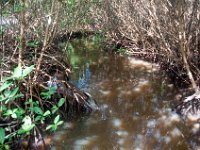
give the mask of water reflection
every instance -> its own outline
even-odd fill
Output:
[[[75,84],[78,88],[84,90],[82,89],[89,88],[89,82],[91,74],[89,66],[89,63],[86,64],[86,65],[82,67],[82,70],[81,68],[79,75],[80,73],[78,81],[76,82],[75,83]]]
[[[77,149],[108,150],[112,149],[139,150],[147,150],[151,149],[156,150],[171,149],[175,150],[184,149],[188,149],[192,145],[188,142],[189,137],[185,137],[184,135],[189,135],[189,131],[185,127],[179,116],[170,109],[170,102],[176,93],[172,86],[168,86],[167,82],[163,82],[162,78],[158,70],[157,66],[153,66],[148,63],[129,58],[108,54],[101,52],[89,50],[86,53],[87,46],[83,45],[84,49],[78,48],[77,56],[85,55],[80,64],[75,64],[80,68],[74,71],[76,77],[72,79],[77,82],[78,87],[87,91],[97,100],[100,105],[99,111],[95,112],[89,116],[84,117],[78,120],[72,120],[73,128],[67,129],[65,127],[55,136],[60,138],[54,139],[54,149],[60,149],[64,150]],[[197,130],[198,125],[195,126],[193,131]],[[81,46],[82,42],[78,44]]]

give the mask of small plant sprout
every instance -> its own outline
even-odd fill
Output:
[[[54,120],[53,124],[48,125],[46,129],[46,130],[50,130],[51,128],[51,131],[56,131],[59,125],[63,124],[63,122],[64,121],[60,120],[60,116],[58,114]]]

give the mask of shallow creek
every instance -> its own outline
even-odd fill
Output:
[[[78,150],[127,150],[131,149],[136,150],[161,150],[166,149],[181,150],[195,148],[197,143],[188,129],[178,115],[172,112],[171,107],[172,101],[177,93],[177,91],[172,85],[168,83],[164,75],[159,71],[158,66],[147,63],[130,57],[126,57],[107,53],[98,49],[92,40],[75,40],[71,46],[71,53],[72,65],[74,66],[72,78],[73,82],[80,88],[91,94],[92,97],[98,102],[100,110],[94,112],[89,115],[65,123],[53,137],[53,142],[51,150],[69,150],[73,149]]]

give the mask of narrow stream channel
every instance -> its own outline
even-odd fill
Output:
[[[172,85],[168,83],[156,66],[139,60],[122,56],[107,53],[99,49],[92,40],[85,39],[83,40],[75,40],[71,46],[71,53],[72,65],[74,66],[72,79],[77,86],[91,94],[92,97],[99,103],[100,111],[96,111],[89,115],[70,122],[66,122],[54,136],[52,150],[107,150],[162,150],[166,149],[181,150],[190,149],[191,145],[188,137],[184,136],[189,132],[179,117],[179,116],[172,112],[170,104],[177,92]]]

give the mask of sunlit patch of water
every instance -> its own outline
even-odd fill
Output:
[[[182,135],[181,131],[177,128],[174,128],[170,133],[172,137],[176,138],[177,137]]]
[[[143,79],[139,79],[141,80],[137,81],[137,85],[134,87],[133,88],[133,92],[141,92],[143,87],[146,86],[148,86],[149,82],[150,81]]]
[[[125,139],[123,138],[121,138],[117,140],[117,143],[120,145],[124,145],[125,143]]]
[[[134,150],[143,150],[144,148],[144,141],[145,137],[143,135],[139,134],[137,135],[136,136],[134,140]]]
[[[123,122],[119,119],[116,118],[112,120],[112,123],[114,127],[119,128],[121,127],[122,123]]]
[[[141,67],[140,68],[140,69],[144,68],[145,69],[149,72],[153,72],[158,71],[159,67],[159,65],[157,64],[151,63],[141,60],[131,57],[128,57],[129,63],[130,63],[130,67],[135,68]]]
[[[200,112],[199,110],[196,114],[190,113],[187,115],[187,120],[193,122],[195,122],[199,120],[200,118],[200,114],[199,116]]]
[[[82,139],[77,139],[74,143],[74,148],[75,150],[79,150],[84,149],[84,147],[88,145],[92,142],[98,138],[96,136],[92,136],[90,137],[86,137]]]
[[[115,132],[117,133],[116,134],[121,137],[127,137],[129,135],[127,131],[119,130]]]
[[[158,121],[161,125],[162,124],[166,127],[172,126],[174,123],[182,121],[181,120],[181,119],[179,115],[171,110],[172,109],[165,109],[161,111],[159,111],[160,118],[159,116]]]
[[[87,121],[86,123],[85,121],[85,125],[88,126],[94,125],[99,121],[93,118],[88,118]]]
[[[70,129],[74,128],[74,124],[71,122],[65,122],[63,126],[64,129]]]
[[[156,120],[155,119],[151,119],[147,121],[147,127],[150,128],[155,128],[156,124]]]
[[[192,125],[192,133],[197,133],[199,131],[200,127],[200,123],[196,123]]]
[[[165,143],[168,144],[170,143],[171,139],[172,138],[168,136],[164,136],[163,138]]]
[[[103,90],[98,90],[104,95],[108,95],[112,92],[108,90],[107,91]]]

